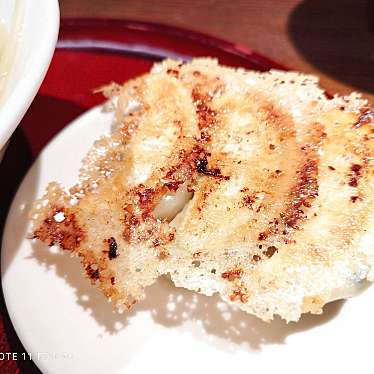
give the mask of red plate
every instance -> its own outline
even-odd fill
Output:
[[[40,151],[51,138],[72,120],[87,109],[103,101],[103,96],[93,94],[94,89],[111,81],[122,82],[149,70],[153,62],[169,57],[186,60],[199,56],[217,57],[219,62],[226,65],[264,71],[271,68],[286,69],[281,65],[253,52],[248,48],[192,31],[156,24],[132,21],[83,19],[62,20],[57,48],[47,75],[33,103],[13,136],[5,157],[0,166],[0,234],[4,223],[8,208],[16,189],[30,165]],[[23,359],[24,349],[15,334],[6,311],[2,296],[0,302],[0,352],[12,352],[18,354],[18,360],[3,360],[0,356],[0,373],[15,373],[19,369],[26,373],[39,373],[38,369],[30,362]]]

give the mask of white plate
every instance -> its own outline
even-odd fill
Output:
[[[115,314],[100,292],[81,276],[82,270],[77,260],[68,254],[25,239],[28,228],[27,212],[32,201],[41,194],[49,181],[56,180],[67,186],[74,184],[82,158],[94,140],[110,129],[111,115],[102,113],[97,107],[79,118],[60,133],[43,151],[23,181],[10,210],[2,243],[2,283],[7,306],[14,326],[26,349],[43,372],[52,374],[97,373],[189,373],[193,372],[220,373],[256,373],[285,372],[289,373],[368,372],[372,366],[372,349],[374,294],[373,287],[354,299],[330,304],[322,316],[307,315],[298,323],[287,324],[277,319],[269,325],[224,303],[217,297],[207,297],[173,287],[165,277],[147,290],[147,298],[129,313]]]

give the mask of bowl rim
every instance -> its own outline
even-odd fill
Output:
[[[36,43],[32,55],[36,55],[41,57],[31,59],[27,74],[19,80],[10,94],[5,99],[0,107],[0,116],[2,120],[0,124],[0,151],[9,139],[21,120],[23,116],[29,107],[39,88],[44,78],[53,55],[58,36],[60,20],[60,14],[58,0],[39,0],[39,7],[42,6],[48,16],[43,19],[44,27],[44,34],[48,36],[43,39],[43,43]],[[24,99],[20,102],[19,97]]]

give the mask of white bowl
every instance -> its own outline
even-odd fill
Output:
[[[59,22],[59,9],[57,0],[0,0],[0,10],[1,34],[7,34],[5,38],[1,36],[0,46],[0,162],[4,153],[6,144],[28,108],[37,92],[45,75],[53,54],[58,36]]]

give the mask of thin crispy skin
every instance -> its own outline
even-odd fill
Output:
[[[128,83],[120,93],[122,105],[127,106],[127,99],[135,97],[139,104],[139,108],[129,114],[115,131],[112,137],[99,140],[86,158],[81,174],[81,183],[74,187],[67,193],[54,183],[49,186],[45,196],[35,204],[33,215],[35,222],[34,236],[50,245],[57,244],[63,249],[72,251],[81,257],[84,268],[89,278],[94,282],[98,282],[105,295],[119,306],[124,305],[128,307],[144,296],[144,287],[152,283],[162,272],[159,268],[168,256],[166,245],[172,238],[175,230],[167,224],[153,217],[152,211],[157,202],[166,191],[168,182],[182,183],[190,178],[192,172],[195,142],[194,137],[198,135],[193,106],[189,99],[189,92],[177,81],[167,76],[147,76]],[[109,241],[115,239],[118,255],[114,258],[109,258]],[[62,222],[56,222],[53,218],[58,212],[63,212],[66,219]],[[75,235],[79,231],[80,241],[73,241],[75,245],[65,245],[73,240],[67,239]],[[66,221],[74,221],[74,228],[70,225],[66,228]],[[75,204],[70,203],[72,196],[77,200]],[[164,96],[165,90],[175,94]],[[48,198],[48,205],[41,204]]]
[[[32,215],[34,222],[33,236],[51,245],[55,244],[80,256],[88,277],[118,306],[128,307],[144,297],[144,288],[154,282],[159,275],[169,273],[175,284],[209,295],[219,292],[224,299],[265,320],[271,320],[276,313],[288,321],[297,320],[303,312],[320,313],[324,304],[333,299],[349,296],[347,291],[356,288],[366,279],[373,280],[374,249],[373,244],[373,112],[359,96],[327,99],[314,77],[282,72],[257,73],[221,67],[214,60],[198,59],[189,64],[168,60],[154,66],[151,72],[122,86],[113,85],[103,89],[115,108],[118,125],[112,136],[98,141],[84,162],[80,183],[67,193],[54,183],[50,185],[44,197],[36,203]],[[175,192],[180,186],[186,186],[194,195],[172,222],[155,217],[153,212],[165,195]]]

